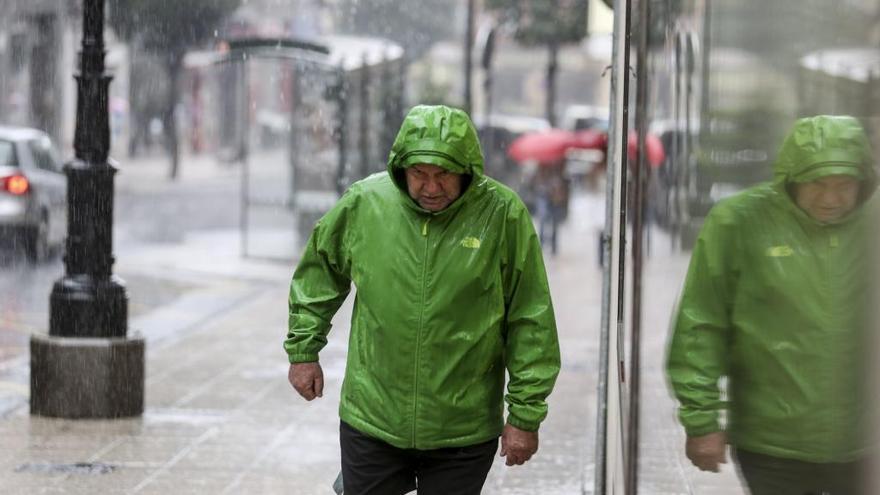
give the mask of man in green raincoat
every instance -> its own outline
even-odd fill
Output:
[[[346,368],[339,407],[343,482],[346,495],[406,493],[417,485],[420,494],[479,494],[501,438],[501,454],[509,465],[525,463],[538,449],[538,429],[547,413],[547,401],[561,364],[552,304],[540,247],[530,216],[515,192],[483,174],[483,158],[474,126],[465,112],[443,106],[417,106],[408,113],[391,150],[386,173],[373,175],[352,185],[332,210],[317,223],[292,279],[289,302],[289,329],[284,345],[290,360],[289,382],[306,401],[322,396],[323,382],[319,353],[326,343],[331,319],[354,284],[356,290]]]
[[[864,396],[868,285],[865,203],[877,187],[870,146],[858,121],[852,117],[818,116],[798,120],[782,145],[774,168],[775,178],[718,203],[709,214],[694,249],[671,340],[666,371],[680,405],[679,418],[687,433],[686,454],[701,470],[716,471],[725,459],[726,443],[732,444],[737,464],[753,495],[858,494],[859,463],[866,456],[868,445],[863,427],[867,417]],[[723,402],[719,382],[726,376],[727,402]],[[726,410],[726,426],[719,416]]]

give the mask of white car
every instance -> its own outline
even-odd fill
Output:
[[[40,261],[46,258],[53,249],[63,244],[67,230],[67,181],[59,155],[49,136],[44,132],[34,129],[19,127],[0,127],[0,241],[9,246],[22,248],[31,261]]]

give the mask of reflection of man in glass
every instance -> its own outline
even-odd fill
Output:
[[[877,182],[870,149],[860,124],[851,117],[820,116],[798,120],[784,142],[775,165],[775,180],[752,188],[717,204],[707,217],[693,253],[675,324],[668,359],[668,375],[680,406],[678,415],[687,433],[686,454],[701,470],[718,471],[728,442],[733,446],[736,461],[753,495],[858,494],[858,463],[865,455],[863,373],[867,279],[864,202],[873,194]],[[726,376],[729,403],[723,403],[718,381]],[[721,424],[719,413],[728,410],[726,429]]]

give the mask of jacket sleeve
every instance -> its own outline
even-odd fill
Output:
[[[349,191],[316,225],[294,273],[290,287],[288,330],[284,346],[291,363],[317,361],[319,352],[326,344],[331,325],[331,319],[344,301],[351,289],[350,264],[346,241],[346,226],[350,220],[352,195]]]
[[[736,222],[732,211],[725,205],[719,203],[706,219],[693,251],[683,291],[673,323],[673,333],[667,357],[667,373],[674,393],[679,402],[678,416],[688,436],[699,436],[722,430],[718,411],[725,408],[719,388],[719,380],[729,372],[728,359],[732,327],[730,316],[736,284],[739,277],[738,263],[735,257],[739,252],[735,230]]]
[[[509,376],[506,399],[508,406],[508,423],[518,428],[529,431],[537,431],[548,410],[546,399],[552,390],[560,369],[560,352],[553,308],[540,245],[527,210],[523,206],[509,216],[507,226],[506,241],[507,245],[502,257],[505,288],[506,316],[505,361]]]

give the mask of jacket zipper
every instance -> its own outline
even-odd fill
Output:
[[[427,270],[429,245],[428,240],[428,225],[430,221],[429,216],[422,225],[421,233],[425,241],[424,253],[422,267],[422,283],[420,301],[420,309],[416,343],[416,351],[414,368],[413,407],[412,430],[412,440],[413,448],[418,448],[416,437],[416,431],[418,404],[419,371],[420,357],[421,337],[425,307],[426,277]]]

